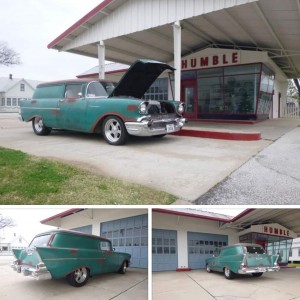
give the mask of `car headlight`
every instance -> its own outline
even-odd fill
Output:
[[[180,103],[177,109],[178,113],[181,114],[184,112],[184,104],[182,103]]]
[[[141,114],[145,114],[147,111],[147,106],[145,102],[144,102],[142,103],[141,103],[139,107],[139,111]]]

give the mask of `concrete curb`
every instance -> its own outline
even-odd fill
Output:
[[[182,129],[181,131],[174,133],[173,134],[173,135],[182,136],[194,137],[203,138],[218,139],[227,140],[250,141],[256,141],[261,139],[261,133],[259,132],[244,132],[222,131],[202,130],[192,129]]]

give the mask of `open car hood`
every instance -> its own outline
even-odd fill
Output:
[[[142,98],[146,92],[163,71],[167,70],[174,71],[175,69],[171,66],[167,64],[158,61],[148,60],[138,60],[132,64],[128,71],[123,76],[109,97],[127,96],[129,97]]]

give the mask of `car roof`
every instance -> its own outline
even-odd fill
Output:
[[[109,240],[109,239],[99,236],[82,232],[71,230],[59,229],[55,229],[57,230],[52,230],[41,233],[36,235],[35,237],[49,234],[62,233],[67,234],[80,235],[88,237],[93,238],[104,240],[110,241]]]

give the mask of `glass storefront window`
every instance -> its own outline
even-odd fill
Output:
[[[223,90],[222,92],[223,84],[223,77],[212,77],[210,78],[198,78],[198,109],[200,113],[218,113],[224,111],[223,98]]]
[[[257,94],[257,89],[259,80],[259,76],[255,74],[247,74],[249,75],[229,76],[225,76],[225,105],[226,103],[225,109],[228,113],[251,114],[255,113]]]
[[[274,75],[271,70],[270,70],[265,66],[263,66],[261,77],[260,88],[258,102],[257,110],[257,114],[268,115],[270,110],[272,101],[274,86]]]
[[[168,100],[168,78],[159,78],[154,82],[145,94],[144,97],[145,100]]]
[[[266,252],[270,255],[279,255],[278,262],[280,264],[285,265],[288,263],[290,250],[292,245],[293,239],[289,239],[281,237],[262,234],[254,233],[250,233],[239,237],[240,242],[247,243],[253,243],[262,245]]]
[[[274,73],[263,64],[259,63],[254,64],[197,70],[198,102],[198,107],[193,109],[198,112],[198,117],[217,118],[221,116],[227,115],[233,118],[256,118],[258,114],[268,115],[271,107],[274,85]],[[195,71],[182,71],[182,80],[193,75]]]

